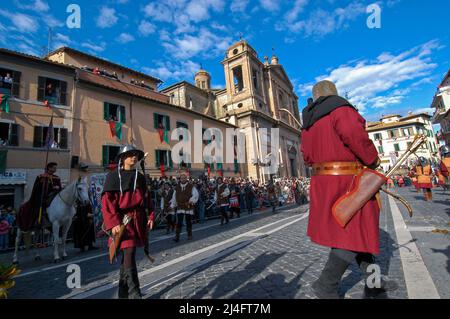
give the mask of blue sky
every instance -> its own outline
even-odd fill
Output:
[[[428,111],[436,88],[450,67],[449,24],[450,1],[392,0],[371,1],[359,0],[295,0],[291,1],[261,0],[164,0],[158,1],[112,0],[97,1],[75,0],[3,0],[0,10],[0,46],[36,55],[46,53],[48,26],[52,27],[52,49],[66,45],[130,67],[160,78],[165,82],[163,87],[181,80],[193,81],[193,76],[201,65],[211,73],[213,86],[224,87],[224,76],[221,61],[228,46],[243,37],[256,49],[261,60],[266,55],[270,56],[273,48],[294,84],[301,108],[305,105],[313,82],[326,77],[336,82],[342,95],[346,94],[368,120],[376,120],[383,114],[397,113],[405,114],[409,111]],[[66,26],[67,6],[72,3],[79,5],[81,10],[81,29],[70,29]],[[381,29],[369,29],[366,23],[368,16],[366,7],[375,2],[381,7]]]

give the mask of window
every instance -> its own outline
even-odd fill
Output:
[[[18,146],[18,125],[16,124],[10,123],[0,122],[0,146]]]
[[[407,128],[403,128],[403,136],[410,136],[414,135],[413,128],[411,127]]]
[[[102,148],[102,166],[105,167],[106,167],[111,164],[115,164],[115,159],[117,155],[118,155],[120,150],[120,146],[103,145]]]
[[[126,121],[126,115],[125,108],[124,106],[106,102],[104,102],[104,120],[108,121],[112,120],[118,122],[125,123]]]
[[[155,150],[155,164],[158,169],[161,165],[164,165],[165,169],[167,167],[172,168],[173,166],[172,158],[171,155],[171,151],[165,150]]]
[[[400,149],[399,144],[394,144],[394,148],[396,152],[400,151]]]
[[[19,97],[20,85],[21,72],[11,70],[2,68],[0,68],[0,93],[3,94],[8,94],[12,96]]]
[[[388,133],[389,138],[395,138],[399,137],[399,131],[397,130],[389,130]]]
[[[382,140],[382,134],[380,133],[375,133],[374,135],[374,139],[377,141]]]
[[[258,72],[257,70],[253,70],[252,73],[253,85],[255,90],[259,90],[258,81]]]
[[[237,93],[243,90],[244,86],[243,80],[242,67],[240,66],[238,66],[232,69],[234,81],[235,91],[235,93]]]
[[[193,107],[193,101],[191,97],[189,97],[189,109],[192,109]]]
[[[176,128],[183,128],[188,129],[188,124],[185,124],[187,123],[177,121],[176,124]],[[179,139],[180,141],[183,140],[183,135],[179,135]]]
[[[382,146],[378,146],[378,152],[379,154],[383,154],[384,152],[384,150]]]
[[[168,116],[163,115],[155,113],[154,114],[154,128],[157,129],[161,129],[170,130],[170,117]]]
[[[51,104],[67,105],[67,82],[49,78],[45,77],[38,77],[38,101],[47,101]]]
[[[68,149],[68,129],[64,128],[53,128],[54,131],[53,134],[54,143],[49,148],[56,149]],[[48,135],[48,131],[49,127],[45,126],[34,126],[34,139],[33,146],[39,148],[46,147],[45,143]]]

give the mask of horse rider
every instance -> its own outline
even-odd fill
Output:
[[[187,172],[183,171],[180,174],[180,181],[175,187],[170,204],[170,208],[173,210],[177,209],[177,217],[176,234],[174,240],[175,242],[179,242],[180,236],[182,229],[184,219],[186,219],[186,227],[188,236],[188,240],[192,240],[192,220],[194,216],[194,208],[199,198],[199,194],[196,188],[192,183],[188,181]]]
[[[54,162],[49,162],[46,166],[45,172],[37,176],[35,180],[31,194],[30,201],[31,207],[37,210],[42,210],[42,214],[45,215],[46,210],[50,205],[53,199],[62,189],[61,179],[55,174],[57,170],[57,166],[58,164]]]
[[[122,252],[118,292],[119,298],[139,299],[142,297],[140,287],[136,262],[136,248],[145,246],[147,239],[148,230],[152,230],[154,218],[154,213],[149,214],[152,210],[151,198],[148,193],[145,176],[142,173],[138,172],[137,165],[144,157],[144,152],[131,145],[123,145],[114,161],[118,163],[117,169],[109,173],[106,178],[102,195],[102,212],[105,230],[111,231],[113,236],[119,235],[126,214],[132,220],[126,224],[121,240],[119,248]],[[117,244],[110,239],[109,245]]]
[[[341,278],[350,265],[355,259],[366,279],[372,273],[368,271],[369,266],[374,263],[374,254],[380,254],[379,223],[380,209],[375,196],[366,202],[361,209],[352,219],[345,228],[341,227],[333,217],[332,208],[336,201],[350,189],[355,176],[362,172],[363,164],[374,169],[380,165],[378,153],[365,128],[366,121],[347,100],[339,96],[335,84],[327,80],[316,83],[313,88],[314,103],[308,106],[303,110],[302,151],[306,163],[313,167],[313,173],[310,189],[310,210],[307,235],[317,244],[331,248],[327,262],[318,279],[313,283],[312,288],[317,297],[323,299],[339,299],[338,289]],[[399,286],[382,275],[380,282],[380,286],[372,288],[367,285],[367,279],[364,291],[367,296],[395,289]]]

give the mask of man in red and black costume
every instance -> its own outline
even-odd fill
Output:
[[[22,231],[27,231],[45,226],[49,223],[44,223],[46,214],[46,210],[56,195],[62,190],[62,186],[60,178],[55,174],[57,169],[57,163],[51,162],[47,164],[45,172],[36,177],[29,201],[24,204],[20,209],[17,222]]]
[[[140,286],[138,276],[138,272],[135,258],[136,254],[136,248],[146,246],[148,230],[153,227],[154,215],[146,182],[145,176],[138,171],[136,165],[144,158],[144,153],[131,145],[125,145],[121,149],[116,159],[118,162],[117,170],[109,173],[106,178],[102,195],[102,212],[105,230],[111,231],[113,236],[119,233],[125,215],[131,216],[131,220],[126,226],[120,242],[120,248],[122,254],[119,283],[119,298],[137,299],[141,298]],[[114,244],[110,238],[109,245]]]
[[[332,205],[351,188],[355,175],[359,174],[364,165],[374,169],[379,166],[380,162],[376,148],[365,130],[365,121],[355,108],[346,99],[339,97],[335,85],[329,81],[322,81],[315,85],[313,89],[314,102],[303,110],[302,152],[307,163],[313,167],[313,174],[310,187],[310,209],[308,229],[307,233],[313,242],[331,248],[328,260],[319,278],[312,286],[315,293],[319,298],[332,299],[339,298],[338,289],[341,278],[351,262],[356,261],[366,278],[371,274],[367,272],[368,266],[374,263],[374,254],[379,254],[379,220],[380,210],[375,196],[366,203],[345,228],[341,227],[334,218],[332,212]],[[381,277],[381,287],[375,291],[366,285],[365,292],[377,293],[395,289],[397,285],[385,277]]]

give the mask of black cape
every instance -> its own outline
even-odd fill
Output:
[[[119,174],[117,170],[113,170],[115,171],[109,173],[106,177],[103,189],[103,193],[106,192],[120,192],[120,183]],[[122,191],[125,192],[130,190],[133,191],[135,179],[136,170],[120,170],[122,185]],[[146,190],[146,179],[142,173],[138,172],[138,175],[136,185],[136,189]]]
[[[336,109],[344,106],[348,106],[352,107],[356,109],[349,101],[339,96],[333,95],[332,96],[322,97],[318,99],[313,103],[304,108],[302,112],[303,125],[303,129],[308,129],[313,126],[316,122]]]

